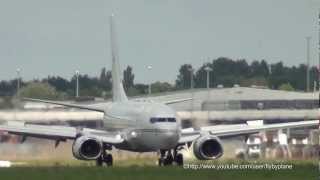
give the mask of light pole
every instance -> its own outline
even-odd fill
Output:
[[[205,69],[207,76],[207,89],[211,88],[210,87],[210,72],[212,71],[212,67],[211,69],[209,66],[205,67],[204,71]]]
[[[307,38],[306,36],[307,46],[307,63],[306,78],[306,82],[307,80],[306,84],[307,88],[306,86],[306,91],[309,92],[310,90],[310,71],[309,73],[310,69],[310,42],[311,38],[309,35]]]
[[[17,93],[18,99],[20,96],[20,79],[21,79],[20,75],[21,69],[19,68],[16,69],[17,77]]]
[[[75,71],[76,79],[76,98],[80,97],[79,96],[79,71],[77,70]]]
[[[211,69],[208,65],[204,70],[206,71],[207,77],[207,85],[208,95],[207,99],[208,97],[207,102],[209,105],[210,99],[210,72],[212,71],[212,67]],[[210,112],[208,108],[207,110],[207,118],[208,122],[210,118]]]
[[[193,74],[194,70],[191,66],[188,70],[190,71],[190,89],[193,90],[194,86]]]
[[[318,80],[319,96],[319,105],[320,103],[320,9],[318,9]]]
[[[207,85],[208,97],[208,101],[210,98],[210,72],[212,71],[212,67],[211,69],[208,65],[207,68],[206,66],[204,70],[206,71],[207,77]],[[209,116],[208,117],[209,119]]]
[[[193,74],[194,70],[191,66],[189,69],[188,67],[188,71],[190,71],[190,77],[191,75],[190,79],[190,83],[191,95],[192,100],[191,101],[191,120],[193,123],[194,119],[193,116],[194,102],[194,98],[193,85],[194,87],[193,82]]]
[[[152,83],[150,80],[148,87],[148,94],[151,95],[151,87]],[[152,66],[150,65],[146,67],[148,68],[147,69],[150,71],[152,70]]]

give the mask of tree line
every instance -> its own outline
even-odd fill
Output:
[[[192,77],[190,69],[193,69],[191,64],[185,64],[180,67],[178,76],[175,84],[177,89],[185,89],[191,87],[191,77],[194,81],[194,88],[202,88],[206,87],[207,72],[204,68],[208,67],[212,70],[209,74],[210,83],[210,87],[215,87],[220,84],[226,87],[231,87],[237,84],[246,87],[254,85],[261,86],[273,89],[278,89],[284,85],[290,85],[293,90],[302,91],[306,90],[306,78],[307,67],[304,63],[297,66],[286,66],[281,62],[269,64],[264,60],[258,61],[257,60],[253,61],[249,64],[245,59],[233,60],[229,58],[221,57],[222,58],[215,59],[210,62],[204,64],[197,70],[195,70]],[[310,85],[313,86],[313,83],[319,84],[318,73],[318,68],[314,66],[310,68]]]
[[[237,60],[233,60],[229,58],[221,57],[204,64],[199,68],[195,69],[189,64],[183,64],[179,69],[175,84],[171,84],[167,82],[156,82],[152,83],[151,88],[153,93],[165,92],[177,90],[191,89],[191,82],[195,88],[205,88],[207,85],[207,68],[209,68],[209,84],[210,88],[219,86],[230,87],[237,85],[246,87],[254,85],[275,89],[293,90],[302,91],[306,89],[306,76],[307,66],[303,64],[296,66],[286,66],[281,62],[269,64],[264,60],[258,61],[256,60],[249,63],[244,59]],[[74,76],[69,80],[59,76],[50,76],[39,80],[26,81],[20,80],[21,87],[19,94],[23,96],[43,98],[62,99],[71,99],[75,96],[76,76]],[[112,79],[112,74],[110,70],[102,68],[98,77],[91,77],[87,75],[79,74],[80,89],[80,95],[84,96],[103,97],[107,98],[111,97]],[[134,82],[135,77],[131,66],[128,66],[123,72],[123,84],[126,92],[130,96],[148,94],[148,85]],[[0,96],[16,96],[18,79],[14,79],[7,81],[0,81]],[[313,85],[313,82],[319,83],[318,78],[318,69],[315,67],[310,67],[310,84]]]

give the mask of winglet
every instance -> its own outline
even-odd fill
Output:
[[[113,21],[114,16],[113,13],[110,17],[110,34],[111,44],[112,72],[112,88],[113,100],[114,102],[118,102],[127,101],[128,99],[125,93],[122,82],[121,83],[120,69],[119,56],[118,56],[116,40],[115,34],[114,19]]]

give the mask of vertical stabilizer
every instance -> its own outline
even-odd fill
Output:
[[[120,70],[119,56],[118,56],[116,40],[115,33],[114,17],[112,14],[110,17],[110,34],[111,44],[112,72],[112,90],[113,100],[114,102],[118,102],[127,101],[128,99],[125,93],[122,82]]]

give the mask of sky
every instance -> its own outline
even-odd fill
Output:
[[[246,59],[250,62],[264,59],[271,63],[282,61],[288,66],[297,65],[306,62],[306,37],[311,35],[311,62],[315,65],[318,61],[318,21],[317,16],[320,6],[320,0],[175,0],[96,0],[92,1],[86,0],[0,0],[0,81],[16,78],[16,69],[20,68],[23,79],[28,80],[50,76],[61,76],[69,79],[74,75],[75,69],[90,76],[98,76],[102,67],[111,68],[109,24],[109,16],[114,13],[115,19],[119,54],[121,67],[132,66],[136,83],[148,83],[156,81],[165,81],[173,83],[177,76],[179,67],[186,63],[191,64],[196,68],[207,62],[219,57],[227,57],[235,59]],[[147,69],[148,65],[152,65],[152,70]]]

